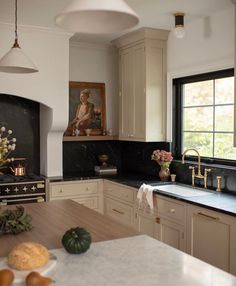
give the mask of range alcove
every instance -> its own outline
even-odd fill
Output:
[[[9,129],[13,131],[12,137],[16,137],[16,149],[12,152],[10,157],[22,158],[26,158],[26,170],[28,174],[32,173],[36,174],[40,173],[40,115],[40,103],[27,99],[13,95],[5,94],[0,94],[0,126],[4,126]],[[11,171],[5,167],[1,169],[4,173],[8,173]]]

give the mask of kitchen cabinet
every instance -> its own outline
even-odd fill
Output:
[[[162,30],[144,28],[121,37],[114,42],[119,49],[119,140],[125,140],[150,142],[153,141],[165,141],[165,134],[166,80],[166,43],[168,35],[168,31]]]
[[[134,226],[134,203],[135,193],[137,193],[137,190],[133,188],[127,187],[124,185],[111,182],[105,180],[104,183],[104,214],[109,217],[119,222],[129,226]]]
[[[186,204],[167,198],[157,195],[156,194],[155,199],[157,207],[157,216],[155,222],[155,237],[159,240],[171,246],[183,251],[186,251]]]
[[[74,181],[59,182],[55,182],[49,183],[49,201],[64,199],[70,199],[86,206],[103,214],[103,181],[99,179],[99,180]]]
[[[203,208],[190,205],[189,204],[187,214],[188,220],[187,224],[188,238],[187,249],[188,253],[204,261],[222,269],[236,275],[236,248],[235,244],[236,238],[236,218]]]
[[[186,207],[184,203],[178,203],[173,200],[164,198],[161,196],[154,195],[154,209],[152,213],[148,207],[146,210],[139,209],[136,205],[135,214],[135,225],[137,230],[161,241],[171,246],[183,251],[186,251]]]
[[[145,210],[142,209],[137,206],[139,205],[136,205],[135,208],[135,228],[140,232],[144,234],[146,234],[154,238],[156,238],[156,228],[155,230],[156,217],[155,208],[152,214],[149,208],[148,208]]]

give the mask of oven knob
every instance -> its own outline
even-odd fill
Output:
[[[14,190],[16,193],[20,190],[16,187],[15,186]]]
[[[34,192],[36,189],[36,187],[34,186],[30,189]]]
[[[28,188],[25,186],[24,185],[23,191],[26,192]]]
[[[7,187],[4,191],[8,194],[10,191],[9,187],[8,189]]]

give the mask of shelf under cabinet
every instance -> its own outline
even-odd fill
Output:
[[[105,141],[112,140],[116,140],[119,138],[116,136],[112,136],[104,135],[106,136],[100,135],[102,136],[89,135],[91,136],[65,136],[63,137],[63,141]]]

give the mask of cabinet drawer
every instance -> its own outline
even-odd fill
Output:
[[[115,197],[131,203],[135,202],[134,201],[134,190],[125,187],[125,186],[113,184],[111,183],[105,183],[104,188],[105,195],[107,195]]]
[[[130,206],[111,199],[109,198],[105,198],[105,207],[104,214],[113,219],[127,225],[132,226],[133,224],[134,215],[133,212],[133,207]]]
[[[174,220],[176,220],[182,223],[186,222],[185,221],[186,214],[186,210],[185,205],[178,203],[175,202],[171,200],[167,200],[159,197],[160,196],[155,196],[155,200],[157,205],[158,214],[165,216]]]
[[[98,207],[98,198],[96,197],[88,197],[86,198],[73,198],[72,200],[81,204],[91,209],[97,209]]]
[[[81,195],[86,195],[97,194],[98,190],[97,183],[95,182],[89,182],[87,183],[71,184],[51,185],[50,188],[50,196],[53,197],[63,197],[68,196],[68,197],[72,196]]]

